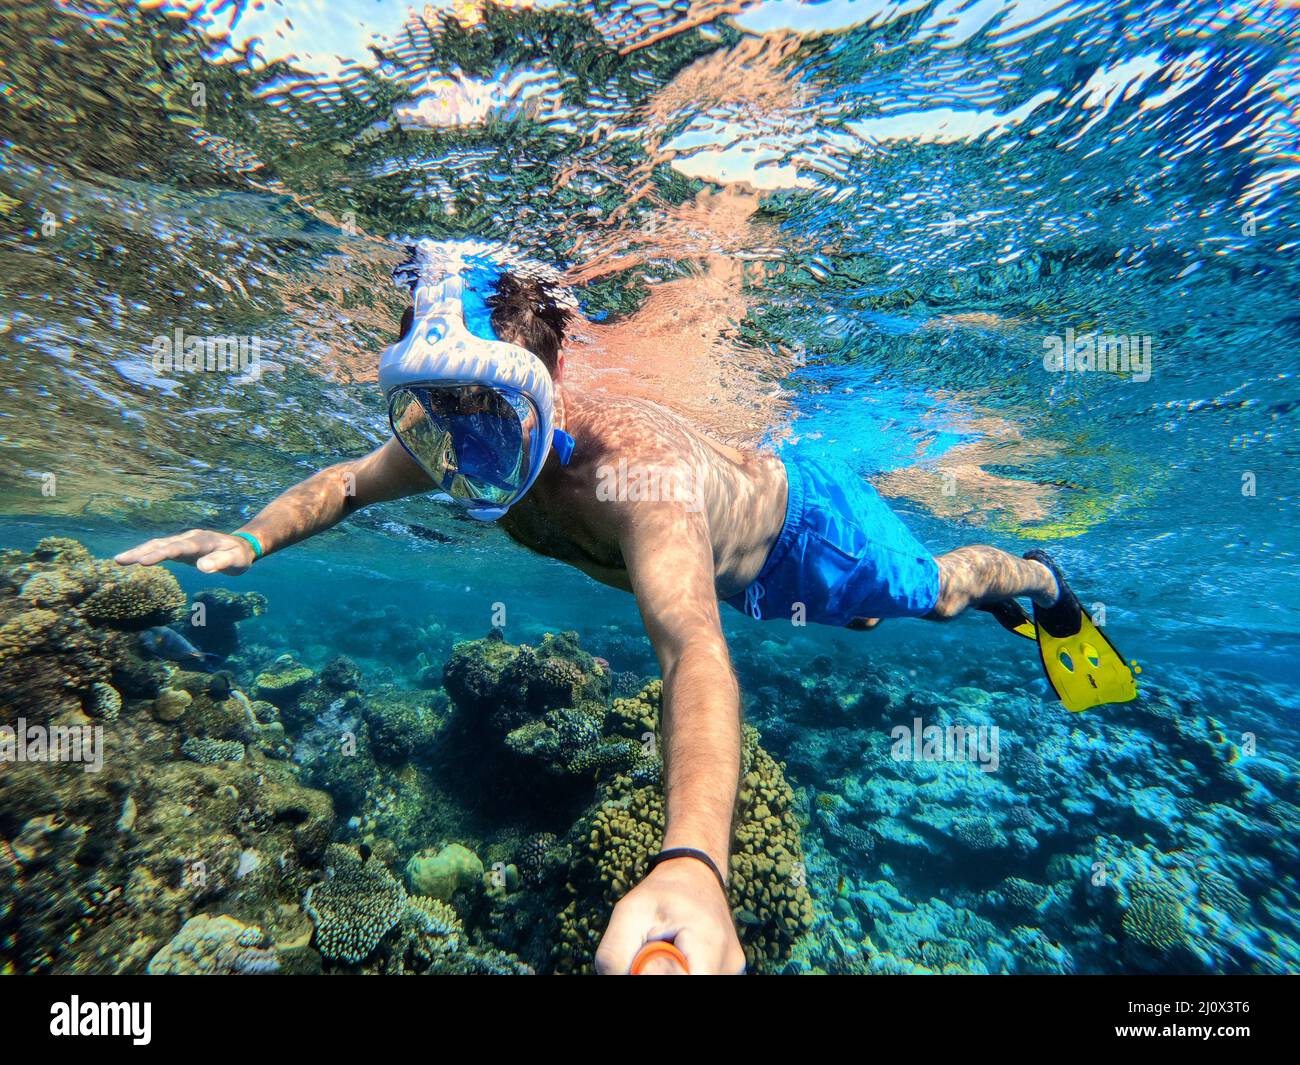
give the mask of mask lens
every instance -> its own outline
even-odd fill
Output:
[[[530,400],[485,386],[438,386],[399,389],[390,397],[390,417],[394,434],[443,492],[459,500],[497,504],[510,503],[528,477],[532,431],[538,422]]]

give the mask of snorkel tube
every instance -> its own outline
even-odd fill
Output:
[[[426,238],[414,243],[409,260],[393,272],[395,281],[410,288],[414,297],[414,320],[408,334],[381,354],[378,379],[390,407],[396,390],[466,386],[492,389],[508,397],[526,399],[536,417],[521,420],[521,431],[528,437],[523,459],[527,465],[513,491],[502,501],[455,499],[473,517],[487,521],[499,519],[536,481],[553,446],[566,465],[574,443],[568,434],[554,428],[554,383],[543,361],[523,347],[502,341],[493,331],[485,294],[492,291],[505,271],[538,277],[552,284],[558,302],[569,303],[557,275],[538,264],[505,261],[501,246],[469,241],[439,242]],[[394,434],[411,456],[432,474],[394,425]]]

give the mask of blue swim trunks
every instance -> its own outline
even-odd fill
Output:
[[[859,618],[919,617],[932,612],[939,595],[939,567],[930,553],[917,541],[875,490],[848,468],[801,459],[785,459],[789,489],[786,517],[779,535],[758,578],[745,591],[725,601],[759,619],[790,620],[796,617],[796,604],[803,604],[802,619],[809,622],[842,627]]]

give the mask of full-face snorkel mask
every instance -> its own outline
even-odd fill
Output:
[[[484,295],[491,292],[506,269],[558,283],[558,277],[536,264],[502,263],[500,248],[480,242],[438,242],[426,238],[415,243],[411,260],[393,272],[396,281],[414,290],[414,321],[404,338],[381,353],[379,375],[394,436],[435,483],[440,496],[462,505],[475,519],[497,520],[525,494],[540,474],[552,446],[566,465],[575,443],[567,433],[554,427],[554,386],[548,370],[537,355],[496,337]],[[556,302],[565,302],[562,289],[555,285]]]

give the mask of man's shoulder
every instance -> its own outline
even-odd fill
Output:
[[[652,457],[661,461],[671,461],[676,457],[686,462],[698,448],[694,445],[705,442],[705,436],[678,413],[651,400],[632,396],[588,392],[580,395],[571,422],[571,430],[579,448],[585,448],[589,455],[646,460]]]

